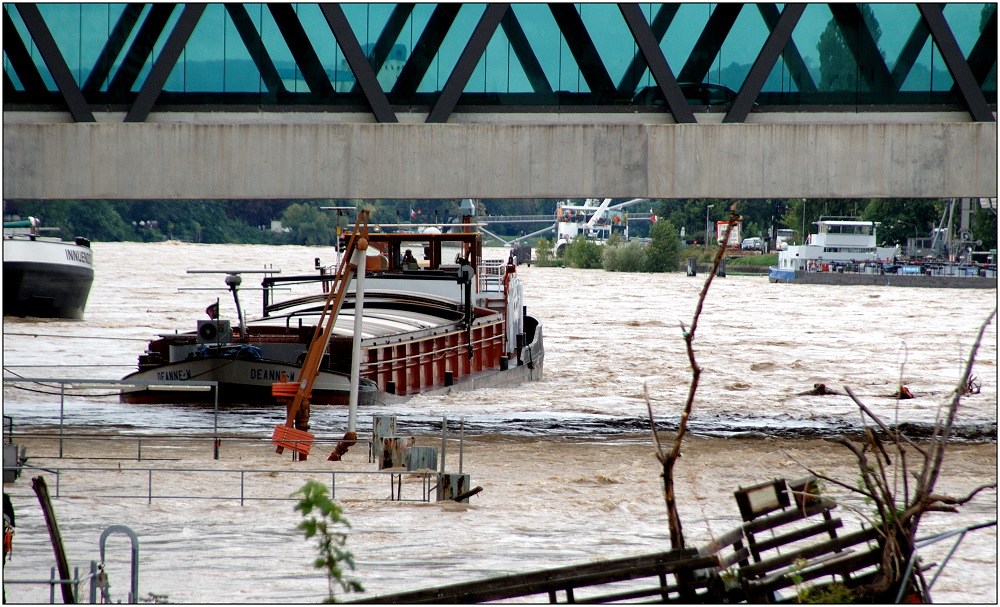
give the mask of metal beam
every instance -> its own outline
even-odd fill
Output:
[[[792,79],[800,92],[811,93],[817,92],[817,87],[793,39],[790,36],[782,52],[782,57]],[[772,35],[776,28],[781,14],[774,3],[760,3],[756,6]]]
[[[860,76],[868,85],[871,91],[893,91],[893,80],[879,49],[858,5],[854,4],[845,4],[831,3],[828,5],[847,47],[855,60]]]
[[[321,9],[355,77],[357,83],[361,88],[363,94],[378,122],[383,123],[394,123],[398,122],[397,118],[390,105],[387,98],[378,81],[376,75],[369,64],[340,4],[320,4]]]
[[[73,118],[77,122],[95,122],[95,119],[79,87],[56,44],[48,27],[45,23],[36,4],[32,3],[16,5],[24,23],[40,54],[64,99]]]
[[[190,36],[204,11],[206,4],[186,4],[179,18],[132,105],[124,118],[124,122],[142,122],[146,119]]]
[[[726,4],[716,4],[699,38],[693,48],[685,64],[678,74],[678,81],[683,82],[703,82],[718,54],[724,41],[727,37],[744,5],[740,3]]]
[[[414,3],[399,3],[393,9],[377,40],[368,57],[372,72],[377,75],[389,56],[397,40],[412,12],[414,7]],[[357,93],[359,86],[357,82],[350,92]]]
[[[549,8],[584,78],[591,93],[599,97],[613,94],[615,90],[614,84],[574,4],[550,3]]]
[[[426,120],[427,123],[446,123],[458,100],[504,15],[508,12],[510,5],[506,3],[489,3],[486,8],[433,107]]]
[[[627,3],[621,3],[619,8],[656,82],[664,96],[667,107],[677,123],[696,123],[696,119],[681,90],[660,48],[656,38],[637,4]]]
[[[3,71],[3,94],[9,98],[17,92],[11,79],[7,71]]]
[[[289,4],[268,3],[267,7],[271,13],[309,88],[311,93],[321,98],[328,98],[333,97],[335,93],[331,82],[303,27],[300,22],[293,6]]]
[[[744,122],[752,107],[753,102],[757,97],[783,50],[791,39],[791,35],[805,9],[805,4],[786,4],[781,15],[757,56],[732,105],[723,120],[724,123]]]
[[[392,89],[392,94],[405,98],[412,96],[420,84],[457,15],[462,5],[455,3],[437,5],[409,57]]]
[[[974,121],[981,122],[995,122],[995,119],[975,78],[943,16],[941,6],[936,4],[918,4],[919,9],[929,28],[932,36],[958,88],[962,98]]]
[[[260,33],[250,17],[244,5],[237,3],[225,3],[224,5],[243,43],[256,67],[271,98],[276,101],[278,96],[287,92],[279,73],[263,43]]]
[[[137,3],[129,3],[125,7],[112,30],[109,34],[108,39],[95,63],[82,88],[85,92],[98,92],[110,73],[114,61],[120,53],[139,18],[145,5]]]
[[[644,56],[641,50],[637,50],[625,71],[617,87],[617,92],[620,97],[628,97],[630,100],[635,93],[641,78],[648,66]],[[679,8],[680,4],[661,4],[649,27],[658,46]]]
[[[40,93],[48,90],[24,43],[16,29],[8,12],[16,4],[4,4],[3,9],[3,49],[15,72],[26,92],[36,91]]]
[[[162,4],[152,4],[148,13],[116,73],[112,78],[107,90],[110,94],[118,93],[123,101],[128,98],[132,87],[150,55],[154,45],[162,33],[170,16],[177,5],[172,2]]]
[[[902,87],[930,35],[930,31],[924,19],[918,19],[899,54],[891,72],[894,90],[898,92]]]
[[[552,88],[536,55],[530,44],[516,15],[516,11],[513,6],[505,15],[501,22],[501,26],[532,88],[535,93],[552,94]]]
[[[978,39],[968,57],[968,63],[975,77],[977,83],[981,86],[985,81],[993,67],[997,65],[997,8],[994,4],[994,9]]]

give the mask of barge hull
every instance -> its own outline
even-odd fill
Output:
[[[823,272],[776,270],[772,269],[769,275],[769,282],[824,285],[896,286],[905,287],[997,289],[997,277],[961,276],[936,276],[920,275]]]

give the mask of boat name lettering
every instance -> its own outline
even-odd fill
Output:
[[[180,369],[182,370],[164,371],[157,371],[157,381],[181,381],[191,379],[191,369]]]
[[[92,264],[92,253],[73,249],[65,249],[66,258],[69,260],[87,264]]]
[[[291,382],[295,381],[295,372],[289,373],[281,370],[257,368],[250,368],[250,379],[253,380],[269,381],[274,382]],[[283,373],[286,377],[282,377]]]

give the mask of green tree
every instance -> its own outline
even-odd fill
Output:
[[[105,200],[94,200],[90,201],[77,201],[70,206],[66,218],[70,234],[65,234],[62,236],[83,236],[96,241],[119,241],[132,239],[131,229],[109,203]]]
[[[583,235],[578,235],[565,247],[565,251],[563,256],[566,266],[576,268],[589,269],[601,268],[601,247],[594,242],[586,239]]]
[[[646,248],[637,240],[615,244],[611,244],[610,240],[603,248],[601,260],[604,271],[635,272],[640,272],[645,269],[646,261]]]
[[[553,252],[553,243],[547,239],[543,238],[539,238],[536,242],[534,247],[535,249],[535,265],[544,267],[557,265]]]
[[[336,238],[335,223],[330,221],[329,216],[315,206],[308,204],[295,203],[289,206],[284,212],[281,219],[283,226],[292,229],[292,240],[294,244],[314,246],[321,246],[335,244]]]
[[[868,202],[862,214],[863,219],[880,223],[877,230],[877,245],[882,246],[898,245],[905,248],[909,237],[925,238],[936,224],[944,204],[941,199],[922,199],[904,198],[902,199],[873,199]]]
[[[972,223],[973,239],[982,241],[982,245],[978,249],[988,251],[997,248],[997,214],[995,209],[985,209],[978,205],[972,219]]]
[[[345,565],[354,570],[353,553],[344,549],[347,539],[347,533],[337,530],[338,524],[350,528],[349,521],[343,517],[342,507],[328,497],[326,487],[315,480],[310,480],[293,495],[302,495],[294,510],[301,512],[303,519],[297,527],[304,532],[306,539],[317,538],[320,556],[314,561],[314,566],[325,571],[328,578],[328,595],[324,603],[336,603],[335,591],[337,585],[345,592],[365,592],[360,582],[346,578],[341,565]],[[309,516],[314,510],[318,511],[319,516]]]
[[[677,230],[669,220],[657,220],[650,229],[651,244],[646,255],[646,271],[651,272],[668,272],[677,271],[681,257],[682,245]]]

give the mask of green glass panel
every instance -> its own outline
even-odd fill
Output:
[[[632,92],[633,94],[647,87],[654,86],[656,84],[648,67],[644,67],[636,80],[636,84],[635,88]],[[662,4],[650,4],[640,4],[639,7],[644,17],[647,24],[651,24],[659,10],[661,10]],[[645,66],[645,61],[639,61],[636,66]],[[640,53],[637,44],[635,54]],[[674,67],[670,64],[672,71]],[[625,76],[624,71],[622,76]],[[629,35],[631,39],[631,33]]]
[[[577,5],[582,20],[602,61],[611,79],[616,85],[622,79],[638,48],[619,8],[616,4],[599,3],[589,4],[585,3]]]
[[[442,42],[440,48],[434,57],[432,63],[417,89],[417,93],[435,93],[443,89],[459,58],[468,43],[475,28],[479,22],[485,10],[485,4],[463,4]]]
[[[372,50],[386,27],[396,5],[392,4],[370,4],[345,4],[341,5],[347,20],[366,56],[370,61]],[[408,47],[397,44],[392,50],[376,76],[383,91],[388,92],[396,81],[409,54]],[[336,90],[341,91],[339,83]],[[351,72],[350,77],[354,77]]]
[[[67,66],[79,84],[79,76],[81,69],[80,51],[82,32],[81,5],[77,3],[38,3],[37,6],[43,20],[52,34],[56,45],[59,49]]]
[[[512,4],[511,9],[516,17],[549,85],[552,90],[559,90],[561,60],[560,53],[564,52],[568,54],[568,50],[563,43],[558,27],[548,7],[541,4]]]
[[[266,5],[262,5],[258,13],[260,21],[259,25],[261,38],[264,50],[268,55],[277,71],[286,90],[291,93],[308,93],[309,89],[278,26]],[[247,5],[248,11],[252,11],[251,5]]]
[[[100,57],[101,52],[109,37],[111,30],[125,8],[125,4],[103,4],[79,3],[67,4],[39,3],[38,8],[77,84],[82,86]]]
[[[928,93],[932,91],[946,91],[950,90],[954,82],[936,44],[928,37],[913,67],[901,87],[901,92],[915,92]]]
[[[337,92],[349,92],[355,84],[355,77],[348,66],[325,17],[317,4],[297,4],[297,13],[300,21],[306,33],[307,38],[325,70],[326,75]]]
[[[675,77],[678,77],[681,71],[691,55],[696,43],[707,24],[715,4],[694,4],[688,3],[680,6],[660,45],[662,51]]]
[[[720,51],[706,77],[704,82],[723,86],[735,92],[740,89],[770,33],[765,22],[756,7],[748,3],[741,10],[731,30],[723,42]]]
[[[468,93],[511,93],[511,75],[512,68],[516,74],[519,65],[502,27],[498,26],[464,89]],[[520,92],[528,92],[528,82],[522,71],[520,81],[515,81],[514,86],[520,86]]]
[[[175,28],[180,15],[183,11],[183,5],[180,5],[172,11],[162,31],[157,38],[150,53],[131,88],[131,92],[137,93],[140,91],[154,64],[159,57],[171,33]],[[169,77],[165,87],[171,83]],[[138,23],[137,26],[133,31],[138,31]],[[123,52],[127,52],[127,45]]]
[[[879,35],[876,39],[876,43],[890,72],[895,68],[905,45],[912,31],[923,20],[916,6],[912,4],[875,3],[865,5],[871,12],[879,26],[878,31]]]
[[[384,90],[391,91],[398,81],[406,63],[411,60],[411,56],[436,6],[428,4],[417,4],[410,13],[394,44],[394,56],[399,48],[405,57],[398,59],[389,59],[380,69],[377,76],[380,83],[391,84]],[[436,68],[432,63],[428,70],[432,70]]]
[[[185,46],[164,86],[164,91],[179,92],[216,92],[225,90],[225,75],[227,66],[224,56],[226,38],[230,31],[226,28],[227,16],[224,7],[220,4],[210,4],[205,6],[204,11]]]
[[[248,43],[244,41],[229,12],[224,10],[224,25],[222,42],[224,67],[222,91],[263,94],[268,91],[263,78],[252,57],[262,55],[264,50],[259,38],[261,15],[261,5],[244,5],[257,39]]]
[[[959,2],[944,5],[943,12],[944,17],[950,28],[963,55],[967,58],[975,45],[986,22],[990,15],[996,8],[996,4],[968,3]]]
[[[30,56],[48,91],[53,92],[58,90],[56,85],[36,46],[32,40],[22,19],[19,12],[14,4],[5,4],[4,6],[8,13],[14,26]]]
[[[126,38],[125,42],[117,56],[111,58],[111,66],[105,81],[101,83],[100,88],[101,92],[107,92],[111,82],[115,75],[121,68],[125,58],[130,48],[134,42],[142,25],[149,14],[151,6],[146,4],[142,9],[133,27]],[[124,11],[124,5],[116,5],[122,7]]]

